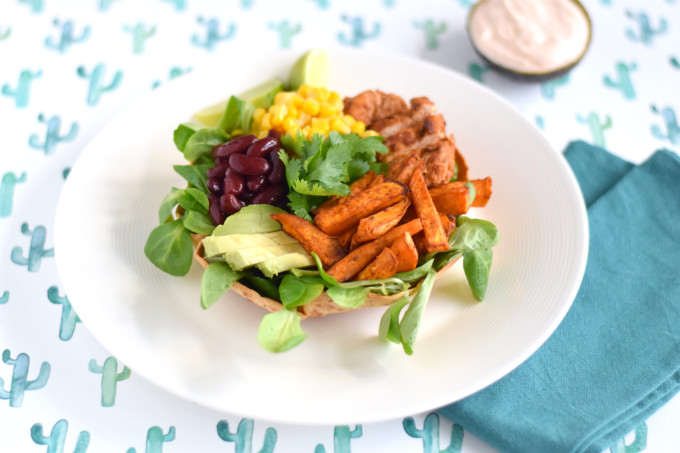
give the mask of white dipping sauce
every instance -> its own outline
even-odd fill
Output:
[[[508,69],[522,73],[547,73],[575,63],[584,54],[590,39],[590,22],[585,12],[572,0],[482,0],[474,9],[468,26],[471,38],[477,50],[493,62]]]

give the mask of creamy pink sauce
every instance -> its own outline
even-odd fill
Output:
[[[476,6],[469,24],[470,36],[477,49],[490,60],[499,65],[517,72],[532,73],[542,73],[554,71],[577,61],[586,50],[590,37],[589,19],[584,11],[571,0],[485,0]]]

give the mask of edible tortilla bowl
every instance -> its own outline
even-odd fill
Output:
[[[390,295],[381,295],[373,293],[369,293],[363,305],[356,308],[349,308],[337,306],[324,290],[319,296],[310,302],[298,308],[301,319],[318,317],[355,310],[386,306],[397,300],[403,296],[404,292],[397,293]],[[231,285],[230,289],[252,303],[265,309],[270,312],[275,312],[281,310],[283,305],[279,302],[261,295],[254,290],[247,287],[239,282],[236,282]],[[201,241],[205,236],[192,234],[192,238],[194,245],[194,259],[205,269],[210,264],[203,256],[203,246]],[[452,266],[459,258],[456,258],[450,262],[437,273],[437,278]]]

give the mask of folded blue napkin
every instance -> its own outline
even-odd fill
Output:
[[[680,156],[666,150],[658,151],[637,167],[601,149],[583,142],[570,143],[564,154],[575,173],[587,203],[590,234],[589,256],[582,284],[569,312],[551,337],[525,362],[504,378],[470,397],[438,411],[504,453],[600,453],[633,430],[680,390]]]

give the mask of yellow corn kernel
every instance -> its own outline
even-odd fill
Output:
[[[274,104],[279,104],[279,105],[283,104],[287,105],[291,103],[292,103],[295,93],[293,92],[287,92],[281,91],[283,92],[280,92],[275,95]]]
[[[311,119],[311,115],[303,111],[299,113],[298,120],[301,126],[303,127],[309,125],[309,123]]]
[[[351,132],[355,133],[361,136],[365,131],[366,129],[365,123],[364,123],[360,121],[356,121],[350,126]]]
[[[261,122],[263,115],[266,113],[264,109],[262,108],[256,108],[253,114],[253,118],[256,124]]]
[[[288,109],[287,118],[291,118],[295,119],[298,118],[300,113],[298,108],[291,104],[292,105],[288,105]]]
[[[347,125],[351,127],[352,125],[356,123],[356,122],[355,118],[350,115],[344,115],[342,118],[342,119]]]
[[[304,102],[304,97],[298,94],[294,94],[292,100],[291,105],[295,106],[297,108],[301,108]]]
[[[312,116],[316,116],[319,112],[319,110],[320,106],[318,101],[314,99],[308,98],[304,101],[304,102],[302,106],[302,110],[306,113]]]
[[[323,103],[323,102],[327,102],[329,96],[329,92],[325,87],[321,87],[317,89],[317,94],[316,99]]]
[[[292,118],[288,117],[283,120],[282,126],[283,128],[286,132],[291,132],[291,130],[299,128],[297,121]]]
[[[361,136],[365,138],[366,137],[378,136],[379,135],[376,131],[370,130],[366,130]]]
[[[264,115],[263,115],[260,123],[263,130],[267,131],[272,128],[271,119],[270,120],[271,115],[272,114],[268,113]]]
[[[351,131],[350,127],[339,118],[335,118],[330,121],[330,126],[331,130],[339,132],[343,134],[347,134],[351,133]]]
[[[329,91],[327,102],[334,104],[338,102],[338,101],[342,102],[342,98],[340,96],[337,92],[331,91],[330,93]]]
[[[339,112],[337,108],[336,108],[332,105],[327,103],[323,103],[320,105],[319,112],[319,116],[328,118],[329,117],[334,117],[338,116]]]
[[[316,134],[323,136],[327,136],[327,132],[321,129],[319,129],[312,127],[309,131],[309,138]]]
[[[309,89],[312,88],[308,85],[306,84],[302,84],[298,89],[297,93],[304,98],[308,97]]]
[[[272,126],[280,126],[287,115],[288,111],[286,105],[275,105],[270,108],[270,119]]]
[[[330,122],[328,118],[312,118],[310,124],[312,129],[316,129],[321,131],[325,134],[329,133],[330,127]]]
[[[261,130],[261,131],[257,133],[257,138],[260,139],[264,138],[268,135],[268,131],[264,130]]]

